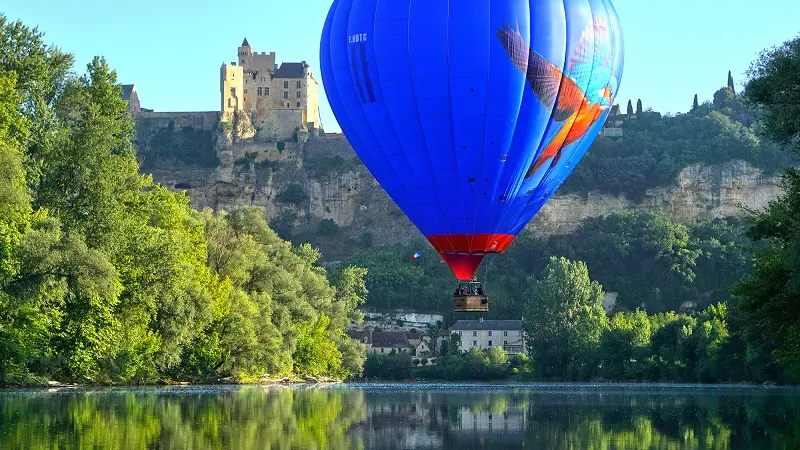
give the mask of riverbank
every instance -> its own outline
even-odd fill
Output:
[[[216,380],[204,380],[195,382],[189,381],[165,379],[150,383],[99,383],[87,382],[83,383],[71,382],[62,382],[51,380],[39,380],[32,376],[30,381],[0,384],[0,389],[41,388],[77,388],[100,387],[143,387],[176,386],[203,386],[226,385],[282,385],[289,386],[296,385],[341,384],[346,380],[321,377],[317,378],[311,377],[307,378],[297,377],[269,377],[246,379],[223,378]]]

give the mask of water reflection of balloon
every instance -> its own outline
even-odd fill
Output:
[[[321,69],[325,90],[336,118],[355,151],[388,194],[435,247],[459,279],[470,280],[486,254],[502,252],[570,174],[600,130],[618,91],[623,65],[622,38],[617,16],[610,0],[501,0],[418,1],[335,0],[326,20],[321,42]]]

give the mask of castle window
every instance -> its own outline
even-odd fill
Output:
[[[299,98],[297,99],[301,98],[301,93],[300,91],[296,91],[296,98]]]
[[[262,95],[262,87],[258,87],[257,91],[257,95],[260,96]]]
[[[300,108],[301,104],[302,103],[298,102],[296,104],[297,108]]]
[[[244,94],[247,94],[248,90],[247,92],[247,89],[244,89]]]
[[[269,87],[265,87],[264,90],[264,94],[265,96],[269,96],[270,94],[270,89]]]
[[[255,82],[256,78],[256,73],[253,73],[252,76],[252,78]]]
[[[301,81],[297,81],[297,89],[300,89],[302,87],[302,83]]]
[[[288,99],[289,98],[289,94],[288,91],[284,91],[283,93],[283,97],[284,99]]]
[[[288,81],[284,81],[284,89],[288,89],[289,87],[289,83]]]

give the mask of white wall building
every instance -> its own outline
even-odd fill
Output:
[[[508,354],[526,353],[522,320],[459,320],[450,328],[450,332],[460,335],[460,350],[469,351],[474,347],[481,349],[488,349],[492,347],[503,347]]]

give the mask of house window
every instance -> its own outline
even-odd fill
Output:
[[[508,331],[504,331],[504,336],[508,337],[506,336],[508,336]]]
[[[492,331],[488,331],[488,336],[491,337],[492,335]]]
[[[477,341],[473,341],[473,346],[476,347],[478,346]]]
[[[269,87],[265,87],[264,90],[264,94],[265,96],[269,96],[270,94],[270,89]]]
[[[289,83],[288,81],[284,81],[284,88],[287,89],[289,88]]]
[[[508,341],[504,341],[504,346],[507,346],[508,345]]]
[[[473,337],[477,337],[477,331],[473,331]]]
[[[297,81],[297,84],[296,82],[297,89],[300,89],[302,86],[301,81]]]
[[[491,347],[492,347],[493,343],[491,340],[489,341],[488,342],[488,346]]]
[[[262,87],[258,87],[257,91],[257,95],[260,96],[262,96]]]
[[[289,95],[288,91],[284,91],[283,93],[283,97],[284,99],[288,99],[288,95]]]
[[[381,353],[384,353],[384,348],[381,348]]]
[[[462,345],[462,343],[459,339],[458,344],[458,346],[461,347]]]

